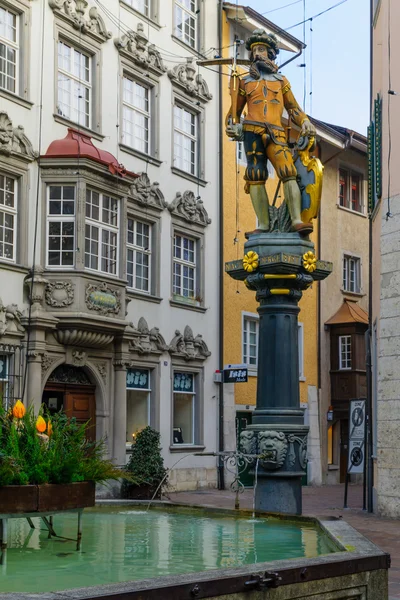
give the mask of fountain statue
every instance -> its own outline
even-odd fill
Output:
[[[257,229],[246,234],[244,259],[226,263],[226,271],[232,278],[243,281],[249,290],[255,291],[260,319],[259,326],[257,401],[251,425],[241,434],[240,451],[248,455],[258,456],[258,481],[255,497],[255,510],[295,514],[302,513],[301,480],[306,468],[308,427],[304,425],[304,409],[300,407],[298,345],[298,304],[303,294],[314,282],[326,278],[332,270],[332,264],[317,259],[313,242],[308,238],[313,229],[312,220],[317,217],[321,195],[323,167],[320,161],[311,154],[315,146],[315,128],[296,100],[286,77],[279,73],[275,60],[279,52],[278,38],[258,29],[245,41],[250,60],[231,59],[232,71],[230,88],[231,106],[226,119],[226,132],[229,137],[243,141],[247,160],[245,175],[245,191],[249,193],[258,221]],[[268,174],[268,160],[275,169],[279,181],[274,200],[270,204],[265,185]],[[248,74],[238,74],[237,63],[249,65]],[[291,133],[293,122],[299,131],[298,140],[293,144]],[[281,184],[285,196],[280,206],[275,206]],[[219,59],[223,63],[228,64],[230,59]],[[289,117],[284,121],[284,109]],[[241,117],[246,106],[246,117]]]

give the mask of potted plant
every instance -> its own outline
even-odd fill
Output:
[[[151,499],[156,493],[156,497],[160,499],[163,487],[167,484],[167,470],[164,466],[163,458],[161,454],[160,437],[160,433],[148,426],[136,433],[130,458],[125,470],[125,478],[123,482],[121,493],[124,498],[137,499]],[[132,481],[133,475],[136,481]]]
[[[112,479],[120,479],[123,473],[108,460],[104,459],[105,447],[104,441],[91,442],[86,439],[86,431],[88,423],[78,424],[74,418],[69,418],[62,412],[49,417],[44,407],[37,418],[32,407],[26,410],[22,402],[18,401],[8,412],[0,406],[0,514],[13,513],[40,512],[52,510],[63,510],[93,506],[95,502],[95,484]]]

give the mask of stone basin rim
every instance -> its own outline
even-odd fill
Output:
[[[213,597],[223,594],[216,590],[229,582],[230,587],[237,585],[238,592],[242,591],[245,582],[256,576],[262,576],[267,572],[277,573],[283,578],[280,587],[294,583],[302,584],[303,573],[305,581],[310,582],[331,577],[339,577],[371,571],[384,570],[390,568],[390,556],[384,552],[344,521],[329,516],[324,520],[313,517],[257,512],[256,515],[287,521],[295,521],[314,524],[321,528],[341,550],[314,558],[285,559],[230,568],[159,577],[150,579],[108,584],[46,593],[0,593],[0,600],[154,600],[159,597],[165,600],[181,600],[193,597],[205,598],[212,597],[206,592],[209,588],[214,590]],[[203,511],[209,513],[252,516],[253,511],[247,509],[238,511],[232,509],[175,503],[170,501],[156,501],[151,504],[155,508],[172,508]],[[147,506],[148,502],[141,500],[98,500],[95,506]],[[199,585],[203,593],[193,595],[193,588]]]

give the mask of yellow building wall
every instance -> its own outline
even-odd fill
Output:
[[[230,140],[222,130],[223,140],[223,172],[224,240],[224,261],[238,260],[244,256],[245,232],[256,229],[256,218],[249,195],[244,192],[244,175],[245,167],[236,162],[237,143]],[[257,313],[257,304],[254,292],[247,289],[243,282],[238,282],[224,274],[224,364],[236,364],[242,362],[242,312]],[[305,381],[300,383],[300,402],[307,402],[307,385],[317,386],[317,287],[316,283],[304,293],[300,306],[299,322],[304,323],[304,371]],[[240,405],[256,405],[257,377],[249,377],[249,381],[245,383],[235,384],[235,404]],[[231,25],[223,14],[223,57],[231,57],[233,49],[229,47],[231,43]],[[223,105],[224,115],[228,112],[230,105],[229,82],[229,67],[223,67]],[[267,191],[271,203],[273,199],[279,179],[275,175],[267,181]],[[316,230],[311,238],[317,248]],[[278,204],[282,200],[278,197]]]

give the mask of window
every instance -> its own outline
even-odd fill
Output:
[[[140,12],[146,16],[150,16],[150,4],[151,0],[123,0],[126,2],[136,10]]]
[[[175,234],[174,239],[173,262],[173,294],[189,298],[195,298],[196,268],[196,240],[179,234]]]
[[[47,238],[48,242],[47,249],[47,265],[50,267],[57,267],[61,266],[74,267],[75,235],[75,186],[65,185],[50,185],[48,188],[48,209]]]
[[[150,116],[151,90],[147,87],[125,76],[123,79],[123,129],[122,134],[123,143],[144,153],[150,154],[150,134],[151,120]]]
[[[196,398],[196,375],[192,373],[174,371],[173,380],[173,444],[195,444],[195,420]]]
[[[339,336],[339,370],[347,370],[351,369],[352,363],[351,340],[351,336]]]
[[[88,268],[110,274],[117,274],[118,239],[119,227],[119,201],[104,194],[101,194],[93,190],[87,189],[86,194],[85,246],[85,266]]]
[[[174,166],[193,175],[197,175],[198,139],[197,126],[198,115],[178,105],[174,105]]]
[[[0,88],[14,93],[18,93],[18,84],[17,75],[19,67],[18,61],[19,57],[19,16],[7,9],[0,6]]]
[[[175,0],[175,33],[178,38],[193,48],[197,48],[197,0]]]
[[[16,232],[17,210],[17,182],[13,177],[0,173],[0,259],[12,261],[16,261]]]
[[[355,212],[363,213],[362,198],[362,176],[359,174],[350,172],[340,168],[339,173],[339,205]]]
[[[134,440],[136,433],[150,424],[150,410],[151,384],[150,369],[135,368],[133,369],[127,369],[127,376],[126,380],[127,392],[127,404],[126,441],[127,445],[131,445]]]
[[[243,319],[243,363],[247,364],[249,368],[254,370],[257,369],[258,359],[258,336],[259,326],[258,317],[244,316]]]
[[[361,277],[360,276],[360,259],[356,257],[344,255],[343,260],[343,290],[349,292],[356,293],[360,293],[361,288],[360,281]]]
[[[9,353],[0,353],[0,407],[2,406],[6,409],[10,406],[15,403],[17,399],[21,398],[21,387],[23,370],[22,365],[23,352],[19,346],[7,346]]]
[[[128,217],[127,230],[127,271],[128,287],[143,292],[150,293],[151,245],[151,225]]]
[[[90,128],[92,124],[92,112],[91,108],[92,98],[92,77],[91,73],[92,67],[92,60],[90,56],[75,48],[70,44],[63,41],[58,41],[58,83],[57,106],[58,114],[85,127]]]

